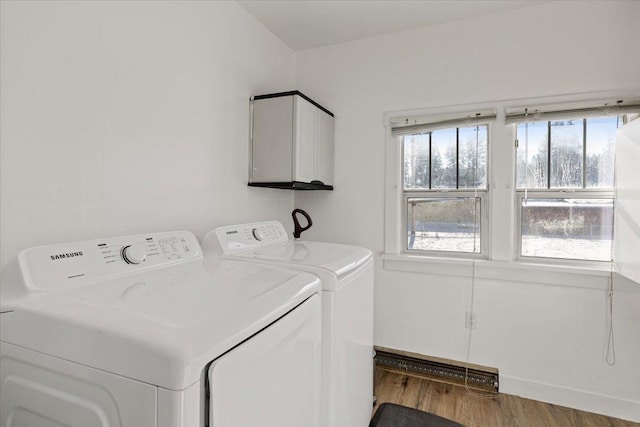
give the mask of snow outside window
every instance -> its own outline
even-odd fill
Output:
[[[518,257],[550,258],[576,260],[610,261],[613,236],[613,175],[616,132],[619,119],[615,116],[577,119],[542,121],[517,124],[517,154],[516,165],[517,199],[519,232],[518,237]]]
[[[486,220],[488,124],[479,124],[474,126],[455,127],[402,136],[403,160],[403,228],[406,233],[405,252],[418,251],[433,254],[441,253],[446,255],[479,256],[486,254],[485,228],[483,224]]]

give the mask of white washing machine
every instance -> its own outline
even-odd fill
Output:
[[[323,410],[322,425],[326,427],[367,427],[371,417],[373,393],[373,258],[370,250],[355,246],[299,240],[289,240],[283,225],[276,221],[264,222],[220,227],[206,235],[202,243],[206,257],[221,256],[226,259],[243,260],[247,262],[283,266],[313,273],[318,276],[322,283]]]
[[[32,248],[21,252],[19,259],[24,281],[24,297],[11,301],[3,298],[0,322],[0,427],[33,427],[56,426],[192,427],[319,426],[321,395],[321,323],[320,284],[317,277],[296,271],[229,261],[204,260],[197,239],[190,232],[173,232],[86,241]]]

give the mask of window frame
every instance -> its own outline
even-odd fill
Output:
[[[440,127],[428,131],[429,135],[435,131],[443,129],[456,129],[456,187],[460,185],[459,166],[459,138],[460,134],[459,129],[480,126],[486,126],[486,143],[485,160],[486,164],[484,186],[480,188],[467,187],[463,188],[405,188],[405,150],[404,137],[411,136],[411,134],[392,137],[399,146],[400,152],[399,160],[400,196],[400,254],[467,259],[488,259],[489,253],[489,240],[491,235],[489,231],[489,191],[491,135],[491,129],[492,121],[479,120],[475,123],[461,121],[446,128]],[[413,198],[428,199],[448,199],[471,198],[477,197],[480,201],[479,241],[479,249],[478,253],[468,252],[412,249],[408,249],[408,236],[409,232],[408,209],[409,199]],[[432,183],[432,167],[431,149],[429,155],[429,187]],[[429,138],[431,148],[431,134]]]
[[[611,262],[611,260],[601,260],[530,256],[522,255],[523,228],[523,201],[526,197],[533,200],[540,199],[605,199],[612,200],[615,212],[615,183],[610,187],[587,187],[587,149],[588,145],[587,136],[588,120],[595,117],[584,117],[580,118],[568,118],[564,120],[582,120],[582,185],[578,187],[555,187],[551,185],[553,180],[551,176],[552,169],[551,160],[551,150],[553,142],[551,138],[551,127],[553,121],[564,121],[560,118],[552,120],[537,120],[537,122],[546,122],[547,130],[547,150],[548,154],[546,175],[547,187],[543,188],[538,187],[530,188],[525,186],[521,188],[518,184],[518,152],[521,142],[517,130],[521,122],[512,123],[516,135],[515,166],[514,180],[515,184],[515,223],[514,244],[515,260],[523,262],[536,262],[552,264],[575,265],[600,265]],[[612,233],[611,240],[612,248],[614,244]]]
[[[578,265],[583,266],[592,265],[596,266],[606,264],[611,262],[611,260],[597,260],[568,258],[529,256],[522,255],[522,218],[523,216],[522,203],[525,197],[525,191],[520,189],[516,191],[515,203],[516,221],[515,245],[514,245],[516,261],[566,265]],[[528,199],[532,200],[541,199],[603,199],[612,200],[613,204],[613,209],[615,212],[615,197],[613,191],[603,191],[600,189],[583,189],[578,191],[562,190],[545,190],[536,189],[532,190],[528,190]],[[613,247],[613,233],[611,243]]]
[[[463,190],[445,190],[440,189],[436,190],[402,191],[401,216],[401,231],[402,253],[413,255],[422,255],[438,257],[461,258],[469,259],[473,258],[480,259],[486,259],[488,255],[488,204],[488,189],[477,190],[479,191],[465,189]],[[467,198],[472,199],[475,197],[480,200],[480,215],[479,252],[475,253],[471,252],[410,249],[408,247],[408,236],[409,232],[408,225],[408,204],[410,198],[429,199],[453,199]]]
[[[516,172],[517,156],[515,123],[523,122],[528,109],[530,119],[544,120],[567,119],[567,113],[580,118],[587,116],[616,115],[622,117],[621,126],[640,116],[640,98],[624,90],[578,94],[482,101],[478,103],[426,105],[426,107],[383,112],[384,140],[384,173],[383,248],[381,256],[384,270],[410,271],[469,277],[475,264],[477,272],[486,270],[486,277],[495,278],[498,273],[503,280],[519,281],[522,274],[529,275],[531,280],[557,285],[568,285],[582,287],[599,287],[590,281],[593,276],[604,277],[610,269],[606,262],[545,258],[519,257],[516,242],[521,228],[516,223],[520,217]],[[455,120],[459,123],[476,115],[481,112],[480,122],[489,124],[487,158],[487,178],[488,190],[483,206],[483,222],[486,259],[480,261],[465,255],[457,258],[453,252],[438,254],[421,251],[407,253],[406,246],[403,204],[404,177],[403,172],[402,136],[412,127],[419,130],[427,127],[449,125]],[[535,191],[529,187],[529,196],[534,197]]]

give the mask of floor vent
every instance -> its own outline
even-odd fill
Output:
[[[468,387],[487,391],[498,392],[499,386],[499,378],[497,369],[468,363],[468,372],[466,363],[432,357],[380,347],[375,347],[376,354],[375,359],[376,367],[385,370],[404,373],[444,382],[465,385],[465,375]]]

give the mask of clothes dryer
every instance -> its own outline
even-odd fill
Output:
[[[289,240],[282,224],[277,221],[264,222],[220,227],[207,234],[202,243],[206,257],[242,260],[251,264],[266,264],[290,268],[312,273],[320,278],[322,289],[322,380],[323,386],[322,425],[326,427],[366,427],[371,419],[373,392],[373,258],[370,250],[356,246],[300,240]]]
[[[318,426],[320,417],[321,333],[320,281],[314,276],[296,271],[230,261],[204,260],[197,240],[190,232],[172,232],[104,239],[37,247],[22,252],[19,257],[23,278],[23,297],[15,301],[3,300],[0,328],[0,427],[69,426],[179,427]]]

